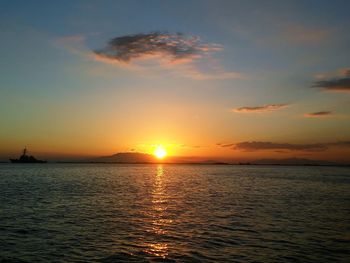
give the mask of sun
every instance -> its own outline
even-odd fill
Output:
[[[163,146],[159,145],[161,146],[157,146],[157,147],[154,151],[154,155],[159,159],[164,159],[162,158],[166,157],[167,153]]]

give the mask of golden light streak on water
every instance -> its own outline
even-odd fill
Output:
[[[167,218],[166,219],[166,214],[168,206],[167,205],[168,200],[166,190],[164,184],[164,168],[160,163],[157,168],[154,180],[152,195],[152,205],[150,213],[153,219],[152,224],[151,232],[160,237],[167,233],[166,227],[173,222]],[[152,242],[144,244],[148,247],[145,250],[146,253],[156,256],[164,258],[168,255],[168,244],[164,242],[158,242],[150,243]]]

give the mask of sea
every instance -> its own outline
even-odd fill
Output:
[[[350,167],[226,165],[124,164],[48,164],[0,164],[0,262],[234,262],[350,262]]]

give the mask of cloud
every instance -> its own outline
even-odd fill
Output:
[[[231,143],[229,144],[220,144],[221,147],[231,147],[235,145],[236,144]]]
[[[313,87],[320,88],[330,91],[346,92],[350,92],[350,77],[345,77],[347,78],[341,78],[333,79],[318,81],[314,83]]]
[[[151,33],[145,34],[128,35],[114,38],[110,40],[104,48],[93,51],[97,56],[105,59],[124,63],[128,63],[134,60],[141,59],[145,59],[155,57],[166,59],[170,63],[187,63],[209,52],[218,51],[222,50],[222,46],[217,44],[207,44],[201,43],[200,38],[196,36],[186,36],[180,33],[172,34],[165,32],[155,32]]]
[[[169,76],[183,77],[198,80],[244,79],[246,76],[239,72],[226,70],[220,63],[211,57],[212,53],[223,50],[222,45],[211,43],[203,43],[199,37],[186,35],[180,33],[172,34],[165,32],[151,32],[153,33],[120,36],[111,39],[104,48],[93,51],[93,57],[95,61],[114,65],[129,70],[136,71],[147,76],[160,75],[165,74]]]
[[[201,148],[205,146],[198,145],[194,145],[180,144],[182,145],[178,145],[178,147],[187,148],[196,148],[194,149],[198,148],[196,149]]]
[[[321,46],[338,41],[339,29],[330,27],[321,27],[303,23],[282,21],[279,18],[279,21],[275,23],[271,23],[271,21],[267,24],[263,23],[259,24],[245,25],[237,25],[231,26],[235,33],[239,34],[243,37],[255,42],[256,44],[275,48],[285,47],[286,45],[295,47],[296,46]],[[269,28],[268,32],[265,28]]]
[[[347,69],[342,69],[341,72],[343,76],[349,76],[350,78],[350,68],[345,68]]]
[[[237,108],[232,110],[232,111],[240,113],[256,113],[269,112],[288,107],[288,104],[268,104],[270,105],[256,106],[249,106]]]
[[[268,142],[250,141],[252,142],[246,141],[248,142],[242,142],[235,144],[234,148],[240,150],[252,151],[261,150],[283,150],[302,151],[322,151],[327,149],[327,146],[323,144],[300,144],[280,143]]]
[[[71,53],[78,55],[85,56],[87,55],[87,51],[85,47],[84,49],[85,36],[81,35],[71,35],[69,36],[60,37],[55,39],[54,38],[53,44],[57,47],[59,47],[67,50]]]
[[[339,147],[350,147],[350,141],[340,141],[338,142],[337,142],[329,144],[329,145]]]
[[[292,151],[307,151],[311,152],[324,151],[331,147],[350,147],[350,141],[342,141],[330,143],[324,143],[302,144],[280,143],[273,142],[259,141],[244,141],[246,142],[241,142],[233,144],[227,144],[227,146],[223,144],[219,145],[222,147],[231,147],[236,150],[251,151],[270,150],[279,151],[283,150]]]
[[[312,86],[314,88],[320,88],[328,91],[339,92],[350,92],[350,70],[349,68],[341,70],[340,76],[326,79],[317,81],[316,80]]]
[[[59,44],[63,44],[62,45],[73,43],[71,42],[79,43],[83,42],[85,38],[83,35],[68,35],[70,36],[66,36],[55,39],[55,42]]]
[[[212,57],[213,53],[223,50],[221,45],[213,43],[205,43],[197,36],[185,35],[180,33],[172,34],[165,32],[155,32],[146,34],[127,35],[113,38],[108,42],[104,48],[98,49],[92,51],[86,46],[87,36],[77,35],[61,37],[54,40],[55,45],[83,58],[114,66],[124,70],[130,71],[141,76],[154,78],[159,76],[168,77],[182,77],[197,80],[214,80],[237,79],[247,79],[246,75],[242,73],[225,69],[220,62]],[[100,76],[103,71],[105,76],[105,68],[96,70]],[[96,68],[90,71],[95,75]],[[90,37],[95,37],[95,35],[90,35]]]
[[[298,24],[292,24],[287,26],[283,29],[283,30],[281,34],[286,40],[293,43],[304,44],[319,44],[324,41],[329,40],[332,32],[332,30],[328,28],[319,28]]]
[[[330,111],[320,111],[318,112],[308,113],[304,114],[304,117],[319,118],[326,117],[328,117],[334,114]]]
[[[205,72],[200,70],[195,66],[189,66],[185,67],[182,67],[181,73],[182,71],[183,76],[197,80],[212,80],[217,79],[215,80],[234,79],[246,79],[246,75],[238,72],[231,71],[227,71],[223,69],[219,68],[211,68],[211,73]]]

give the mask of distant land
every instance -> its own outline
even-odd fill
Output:
[[[117,153],[109,156],[105,156],[94,158],[87,161],[94,162],[107,162],[126,163],[153,163],[157,162],[156,158],[153,155],[149,154],[142,153],[136,152],[126,152],[122,153]]]
[[[224,162],[216,160],[195,160],[177,157],[169,157],[163,160],[159,160],[150,154],[135,152],[124,152],[120,153],[117,153],[109,156],[105,156],[84,160],[81,162],[102,163],[127,163],[134,164],[141,163],[139,164],[150,163],[156,163],[179,164],[210,164],[233,165],[301,165],[299,166],[306,165],[334,166],[339,165],[348,165],[350,164],[339,163],[327,161],[320,160],[316,160],[301,158],[275,159],[262,159],[244,162]]]
[[[174,164],[179,163],[189,164],[193,163],[210,164],[228,164],[230,163],[225,163],[214,160],[207,160],[197,161],[189,160],[185,158],[173,157],[167,157],[166,159],[162,160],[157,159],[156,157],[150,154],[135,152],[122,152],[124,153],[119,153],[108,156],[104,156],[86,160],[87,162],[91,162],[116,163],[176,163]]]
[[[349,166],[349,163],[341,163],[321,160],[317,160],[301,158],[275,159],[262,159],[247,161],[227,161],[223,162],[219,160],[211,159],[206,160],[202,160],[198,158],[184,157],[172,157],[170,156],[162,160],[158,159],[154,156],[150,154],[143,153],[137,152],[120,152],[112,155],[97,157],[75,160],[51,161],[51,163],[109,163],[132,164],[155,164],[159,163],[168,164],[193,164],[214,165],[212,164],[221,165],[277,165],[310,166]],[[1,159],[0,163],[8,163],[8,161],[2,161]]]

